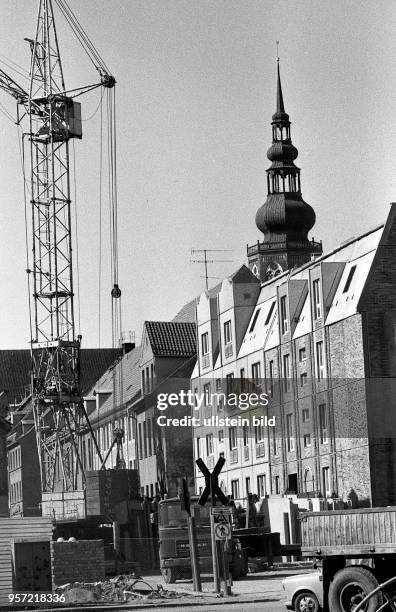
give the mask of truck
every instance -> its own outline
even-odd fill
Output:
[[[174,583],[178,578],[191,577],[191,571],[190,550],[186,512],[181,509],[180,498],[176,497],[163,500],[159,502],[158,530],[159,542],[160,567],[163,578],[166,583]],[[191,497],[191,508],[195,518],[197,541],[197,555],[200,571],[212,571],[212,560],[210,518],[210,505],[200,506],[198,502],[198,497]],[[229,566],[233,579],[246,575],[248,570],[246,554],[237,538],[233,537],[227,548]]]
[[[363,599],[384,583],[396,576],[396,507],[351,509],[316,512],[305,512],[300,515],[301,535],[301,553],[304,558],[314,559],[321,566],[323,589],[323,612],[354,612],[361,603],[359,610],[366,612],[375,612],[384,604],[396,596],[396,581],[377,591],[367,602],[363,603]],[[396,609],[388,606],[384,609]]]

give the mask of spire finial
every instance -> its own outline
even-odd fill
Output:
[[[280,75],[280,69],[279,64],[280,60],[279,53],[279,40],[276,41],[277,49],[277,59],[276,57],[277,63],[277,113],[285,113],[283,98],[281,82]]]

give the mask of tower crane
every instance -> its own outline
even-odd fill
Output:
[[[31,260],[27,268],[31,297],[31,385],[33,408],[41,475],[42,492],[71,491],[81,488],[84,472],[78,436],[83,421],[89,422],[81,397],[80,380],[80,350],[81,336],[76,336],[72,251],[72,225],[69,148],[71,139],[82,139],[81,107],[76,98],[89,91],[99,87],[107,88],[111,108],[114,101],[114,79],[65,0],[38,0],[38,12],[35,39],[26,39],[31,50],[30,83],[28,92],[0,68],[0,88],[15,98],[17,103],[17,124],[22,127],[23,151],[27,150],[30,185],[31,224],[30,228]],[[90,58],[99,74],[98,82],[68,91],[65,85],[53,9],[54,3],[58,6]],[[90,427],[94,446],[101,457],[94,433]],[[119,299],[118,278],[114,282],[118,291],[113,299]]]

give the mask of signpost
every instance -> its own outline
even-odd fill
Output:
[[[224,597],[230,594],[227,583],[228,573],[228,565],[225,552],[225,542],[231,538],[231,526],[230,521],[231,513],[231,509],[227,506],[228,500],[219,486],[218,481],[218,477],[225,463],[224,457],[220,457],[211,473],[201,458],[196,459],[196,463],[205,478],[205,487],[198,501],[198,504],[204,506],[210,497],[211,509],[210,518],[212,551],[214,586],[216,593],[220,593],[220,582],[217,543],[219,541],[222,548],[222,559],[224,582]],[[222,506],[216,506],[216,497],[224,505]]]
[[[191,509],[190,501],[190,497],[186,478],[182,478],[179,490],[179,495],[181,503],[181,509],[187,512],[187,519],[189,539],[190,553],[191,564],[194,590],[198,592],[202,591],[201,579],[200,575],[198,558],[197,553],[197,543],[194,510],[194,505]],[[190,513],[192,509],[194,513]]]

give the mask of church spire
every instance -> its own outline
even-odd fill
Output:
[[[294,163],[299,151],[292,143],[289,116],[285,110],[280,74],[279,57],[277,57],[277,88],[276,111],[272,117],[272,144],[266,154],[272,164],[267,170],[267,200],[258,210],[256,216],[256,225],[264,235],[263,242],[248,248],[249,266],[263,281],[283,271],[304,264],[314,256],[322,253],[321,243],[308,240],[308,233],[315,223],[315,213],[311,206],[302,199],[301,191],[300,170]]]
[[[283,98],[282,88],[281,84],[280,71],[279,63],[280,59],[281,58],[277,57],[277,113],[281,114],[285,113]]]

